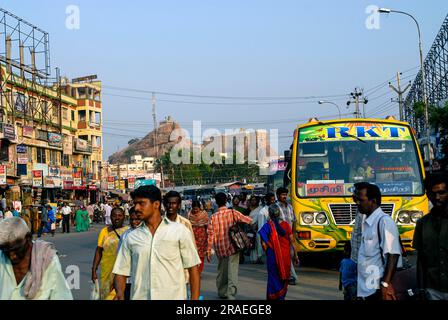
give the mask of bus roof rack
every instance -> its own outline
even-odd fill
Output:
[[[385,118],[387,120],[396,120],[396,118],[394,116],[390,115]]]

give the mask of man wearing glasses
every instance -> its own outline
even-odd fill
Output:
[[[72,294],[65,280],[56,251],[51,243],[45,242],[40,240],[33,242],[31,232],[23,219],[15,217],[3,220],[0,223],[0,300],[73,300]]]
[[[425,186],[428,197],[433,205],[431,211],[417,222],[413,242],[413,246],[417,251],[418,255],[417,260],[417,273],[421,299],[438,300],[448,300],[448,178],[446,174],[435,174],[428,177],[425,182]]]

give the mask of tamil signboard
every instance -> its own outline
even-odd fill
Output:
[[[77,138],[75,138],[75,150],[78,151],[84,152],[88,152],[89,148],[88,147],[88,141]]]
[[[7,180],[6,167],[5,165],[0,165],[0,185],[5,185],[7,184]]]
[[[23,136],[26,137],[33,138],[34,132],[34,128],[30,126],[23,126]]]
[[[26,154],[18,154],[17,157],[17,163],[20,164],[24,165],[28,164],[28,155]]]
[[[53,177],[59,177],[61,176],[61,172],[59,167],[55,166],[49,166],[49,171],[48,176]]]
[[[33,169],[32,174],[33,178],[31,179],[33,180],[32,183],[33,187],[42,187],[43,185],[43,173],[42,171],[34,170]]]
[[[48,132],[48,143],[50,146],[61,147],[62,147],[62,135],[57,133]]]
[[[9,140],[15,140],[16,138],[15,133],[15,129],[14,125],[5,123],[3,125],[3,130],[4,138],[5,138]]]
[[[22,145],[17,145],[16,149],[17,151],[17,153],[27,153],[28,151],[28,149],[26,145],[20,144]]]
[[[73,153],[73,137],[65,135],[64,134],[63,141],[63,153],[66,155],[72,155]]]
[[[128,189],[134,189],[135,187],[135,178],[130,178],[126,179],[128,180]]]
[[[107,189],[109,190],[113,190],[115,187],[114,177],[108,177],[108,184]]]
[[[62,188],[63,184],[62,179],[59,177],[45,177],[44,180],[44,187],[47,188]]]

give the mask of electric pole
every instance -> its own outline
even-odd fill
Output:
[[[363,115],[362,115],[365,119],[365,104],[369,103],[368,102],[368,98],[364,97],[363,89],[362,88],[359,92],[357,87],[356,89],[355,87],[355,91],[350,93],[352,100],[347,101],[347,109],[353,102],[355,105],[355,113],[354,111],[355,118],[360,118],[361,115],[359,106],[360,102],[363,103]]]
[[[389,87],[397,93],[398,97],[396,100],[392,99],[393,102],[398,102],[399,106],[399,116],[400,121],[403,121],[404,119],[403,100],[403,94],[410,88],[411,84],[411,82],[409,82],[407,86],[402,90],[401,91],[400,79],[400,75],[403,73],[397,72],[397,88],[395,88],[389,81]]]
[[[158,130],[156,114],[156,99],[154,91],[152,94],[152,112],[153,116],[154,134],[154,146],[155,150],[156,160],[159,158],[158,155],[158,147],[157,143],[158,137]],[[161,180],[161,187],[164,188],[163,166],[162,160],[161,158],[159,164],[160,162]]]

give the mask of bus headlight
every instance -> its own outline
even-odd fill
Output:
[[[314,214],[309,212],[305,212],[301,214],[302,220],[305,224],[312,224],[314,220]]]
[[[413,223],[417,223],[418,220],[423,217],[423,212],[421,211],[416,211],[412,212],[411,216],[411,220]]]
[[[321,212],[316,215],[315,219],[317,223],[322,225],[327,223],[327,217],[325,213]]]
[[[400,211],[397,218],[398,222],[400,222],[402,224],[410,224],[411,222],[411,215],[409,211]]]

